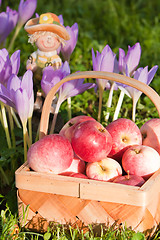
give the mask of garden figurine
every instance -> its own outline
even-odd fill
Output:
[[[70,37],[65,27],[61,25],[58,16],[52,13],[44,13],[46,14],[41,14],[40,17],[31,19],[27,22],[24,28],[29,34],[29,41],[32,45],[33,44],[35,43],[38,49],[30,55],[26,66],[27,70],[30,69],[34,72],[42,73],[41,72],[45,66],[51,66],[55,69],[58,69],[61,65],[62,62],[60,57],[58,56],[57,51],[61,44],[64,45],[66,41],[70,39]],[[39,77],[37,76],[41,81],[41,73]]]
[[[36,43],[35,44],[37,48],[37,50],[30,55],[27,61],[26,67],[27,71],[28,69],[32,70],[32,71],[34,75],[34,84],[35,92],[39,91],[40,86],[40,82],[42,78],[42,74],[43,70],[46,66],[52,66],[54,70],[56,70],[60,68],[62,63],[61,59],[57,53],[57,51],[61,45],[65,45],[65,42],[70,39],[70,36],[68,32],[64,26],[60,24],[60,20],[57,15],[49,12],[50,13],[46,13],[42,14],[38,17],[31,19],[26,23],[24,28],[29,35],[29,42],[32,44]]]

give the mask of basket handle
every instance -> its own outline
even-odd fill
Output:
[[[69,75],[56,84],[49,92],[46,97],[43,105],[41,117],[39,133],[39,139],[43,138],[47,133],[48,131],[48,126],[50,111],[50,109],[52,102],[54,96],[59,87],[64,83],[72,80],[84,78],[96,78],[108,80],[117,82],[122,83],[135,88],[142,92],[147,96],[150,98],[150,99],[154,104],[158,112],[158,113],[160,117],[160,97],[156,92],[155,90],[154,90],[146,84],[137,80],[133,78],[127,77],[126,76],[115,73],[110,72],[94,71],[85,71],[83,72],[77,72]]]

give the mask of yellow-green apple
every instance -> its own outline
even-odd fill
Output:
[[[73,134],[75,127],[80,123],[88,120],[92,120],[96,121],[95,119],[89,116],[83,115],[78,116],[74,117],[67,122],[62,128],[59,133],[60,135],[65,136],[71,143],[71,138]]]
[[[141,176],[146,180],[147,179],[156,171],[160,168],[160,156],[158,152],[154,149],[148,146],[142,145],[134,145],[130,147],[124,152],[124,153],[122,157],[122,166],[125,172],[129,171],[130,174]]]
[[[149,146],[153,148],[158,151],[159,155],[160,153],[160,119],[158,118],[155,118],[151,119],[144,123],[140,129],[142,136],[142,144],[145,145]]]
[[[113,182],[116,183],[127,185],[136,186],[141,187],[145,182],[145,181],[142,177],[137,175],[133,175],[127,174],[128,175],[119,176],[114,179]]]
[[[34,171],[52,173],[58,174],[68,168],[71,164],[73,160],[73,150],[71,144],[68,139],[58,134],[52,134],[44,137],[33,144],[31,146],[28,151],[27,156],[27,160],[30,168],[34,170]]]
[[[124,152],[129,146],[137,144],[142,144],[142,136],[139,128],[138,127],[132,120],[124,118],[120,118],[116,120],[115,120],[107,125],[106,128],[112,137],[112,148],[108,156],[117,160],[120,161]]]
[[[96,180],[107,181],[111,181],[116,177],[120,175],[122,175],[122,168],[120,164],[115,160],[111,158],[107,158],[107,157],[103,159],[102,160],[97,162],[87,163],[86,170],[86,174],[88,178]]]
[[[69,168],[60,173],[60,175],[70,176],[72,173],[79,173],[84,174],[85,172],[86,167],[85,162],[76,156],[74,156],[73,160]]]
[[[73,173],[68,176],[72,177],[81,178],[88,179],[88,178],[85,174],[79,173]]]
[[[112,147],[112,137],[104,127],[104,126],[97,121],[92,120],[88,120],[77,125],[72,136],[71,141],[72,146],[75,153],[79,158],[87,162],[93,162],[98,161],[106,157],[109,153]]]

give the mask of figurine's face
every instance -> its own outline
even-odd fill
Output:
[[[61,44],[57,38],[49,34],[47,34],[43,35],[39,36],[39,37],[36,41],[36,45],[38,49],[42,51],[47,52],[53,51],[58,49],[60,45]]]

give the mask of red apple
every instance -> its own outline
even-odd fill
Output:
[[[65,136],[71,143],[71,138],[73,134],[75,128],[79,123],[89,120],[93,120],[97,121],[95,119],[89,116],[81,115],[79,116],[77,116],[69,120],[62,128],[59,133],[60,135]]]
[[[69,176],[72,177],[81,178],[88,179],[88,178],[85,174],[79,173],[73,173]]]
[[[158,118],[154,118],[150,120],[149,120],[145,123],[144,123],[140,129],[142,135],[143,141],[142,139],[142,144],[145,145],[149,146],[155,149],[160,155],[160,119]]]
[[[98,121],[88,120],[77,125],[74,131],[71,141],[72,146],[75,153],[78,157],[87,162],[93,162],[98,161],[106,157],[109,153],[111,149],[112,145],[112,138],[110,134],[108,132]]]
[[[112,137],[112,142],[113,142],[111,151],[110,152],[108,156],[109,157],[113,158],[119,161],[121,158],[124,152],[129,146],[137,144],[142,144],[142,136],[140,130],[136,124],[131,120],[129,119],[121,118],[112,122],[106,126],[106,128]]]
[[[129,171],[130,174],[141,176],[146,180],[147,179],[156,171],[160,168],[160,156],[156,150],[148,146],[142,145],[135,145],[133,146],[132,146],[125,151],[122,157],[122,166],[125,172]]]
[[[69,168],[60,173],[60,175],[70,176],[72,173],[79,173],[83,174],[85,173],[86,165],[85,167],[85,162],[76,156],[73,158],[73,160]]]
[[[116,177],[120,175],[122,175],[122,168],[120,164],[115,160],[110,158],[105,158],[100,161],[96,162],[88,163],[86,167],[86,175],[91,179],[105,181],[110,181],[114,179]]]
[[[128,185],[141,187],[145,182],[145,181],[141,176],[126,174],[128,175],[119,176],[114,179],[113,182],[116,183]]]
[[[41,172],[53,173],[58,174],[66,169],[71,165],[73,158],[73,150],[71,144],[68,139],[58,134],[52,134],[46,136],[33,144],[31,146],[28,151],[27,156],[28,163],[30,168],[36,171]]]

